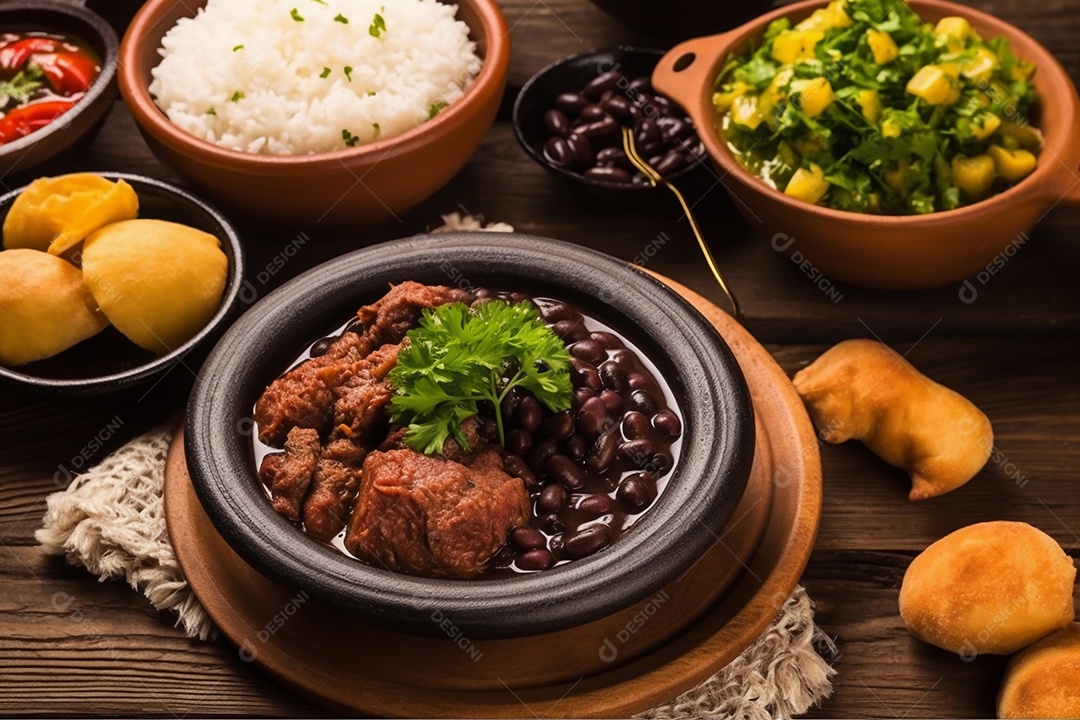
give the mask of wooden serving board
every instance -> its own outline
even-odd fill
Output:
[[[184,460],[182,433],[178,433],[169,452],[164,499],[170,538],[187,579],[207,611],[244,660],[250,660],[294,690],[321,705],[344,713],[418,717],[627,716],[671,699],[709,677],[739,655],[766,628],[796,584],[808,560],[816,534],[821,508],[821,467],[815,435],[801,402],[781,368],[737,322],[703,297],[669,280],[661,278],[700,310],[716,326],[734,352],[747,379],[756,413],[757,444],[750,481],[731,522],[708,553],[663,591],[609,617],[559,633],[500,641],[470,641],[449,624],[446,638],[421,638],[358,622],[344,612],[318,603],[300,589],[282,588],[255,572],[221,539],[195,496]]]

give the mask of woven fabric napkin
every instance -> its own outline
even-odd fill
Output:
[[[175,421],[132,440],[72,482],[65,490],[49,495],[43,526],[35,536],[47,552],[64,556],[71,565],[82,566],[101,580],[121,577],[135,590],[143,593],[155,608],[176,613],[177,623],[189,637],[210,641],[218,635],[215,627],[186,582],[167,536],[163,497],[166,457]],[[833,660],[838,652],[832,640],[814,625],[813,603],[799,585],[781,608],[769,628],[733,662],[696,687],[668,703],[636,716],[653,720],[673,718],[744,718],[755,720],[791,717],[802,713],[831,694],[831,677],[835,672],[823,655]],[[483,225],[479,218],[447,215],[440,230],[512,230],[507,224]]]

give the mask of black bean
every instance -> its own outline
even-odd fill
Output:
[[[650,157],[659,156],[668,149],[665,146],[660,140],[643,143],[638,149],[639,155],[645,157]]]
[[[662,176],[669,176],[684,168],[686,164],[685,158],[676,150],[671,150],[659,161],[655,164],[650,163],[655,171]]]
[[[594,397],[585,401],[577,414],[576,423],[578,431],[587,441],[591,441],[602,432],[605,422],[609,420],[606,408],[602,400],[598,397]]]
[[[586,479],[586,474],[582,467],[565,455],[555,454],[546,461],[546,469],[550,478],[569,490],[578,490],[584,486]]]
[[[592,554],[607,546],[611,541],[611,529],[606,525],[598,524],[563,535],[563,548],[566,555],[572,559],[579,559]]]
[[[521,399],[516,411],[516,418],[521,427],[530,434],[536,433],[540,426],[543,416],[543,410],[539,402],[535,397],[528,395]]]
[[[565,113],[558,109],[551,109],[546,111],[543,117],[544,126],[549,133],[560,137],[564,137],[569,133],[570,127],[570,123],[569,119]]]
[[[621,148],[615,147],[607,147],[598,151],[596,161],[598,166],[608,166],[619,167],[625,170],[631,169],[632,167],[625,153]]]
[[[625,441],[618,446],[617,456],[629,462],[638,467],[643,467],[649,463],[655,453],[655,446],[651,440],[647,439],[636,439]]]
[[[573,390],[574,397],[571,406],[571,410],[576,413],[587,400],[598,395],[592,388],[584,387],[578,387]]]
[[[611,512],[613,508],[613,503],[609,496],[601,494],[594,494],[586,496],[579,501],[577,505],[577,510],[590,519],[596,518]]]
[[[623,405],[623,399],[618,393],[610,389],[606,389],[601,392],[599,396],[608,412],[613,415],[621,410]]]
[[[511,476],[520,478],[524,483],[528,490],[533,491],[539,488],[539,484],[536,476],[521,456],[511,454],[504,457],[503,462],[504,469]]]
[[[572,434],[574,427],[574,419],[569,411],[563,411],[544,417],[543,424],[544,435],[548,438],[558,441],[562,440],[568,437]]]
[[[661,95],[653,95],[653,104],[657,106],[660,109],[666,111],[670,111],[672,108],[671,102],[665,97]]]
[[[543,305],[540,309],[541,316],[546,323],[553,324],[561,320],[576,319],[575,316],[579,316],[579,314],[563,302],[555,302]]]
[[[534,444],[525,457],[528,466],[540,477],[543,473],[547,459],[557,452],[557,446],[552,440],[544,440]]]
[[[520,551],[525,551],[540,548],[546,548],[547,543],[547,539],[544,534],[535,528],[523,526],[519,526],[511,530],[509,534],[509,543]]]
[[[652,381],[648,375],[644,373],[635,373],[628,376],[628,385],[631,390],[646,389],[650,388],[652,385]]]
[[[313,358],[319,357],[325,354],[329,349],[330,345],[334,342],[334,338],[323,338],[312,345],[310,352],[310,356]]]
[[[676,439],[681,435],[681,422],[676,414],[667,408],[658,412],[652,419],[652,424],[656,429],[669,438]]]
[[[576,462],[581,461],[584,457],[587,450],[587,443],[581,435],[575,433],[562,442],[561,447],[566,455]]]
[[[579,114],[579,119],[585,123],[592,123],[605,117],[605,110],[598,104],[591,104],[584,108]]]
[[[634,352],[626,348],[615,350],[610,359],[627,370],[635,368],[637,364],[637,358]]]
[[[565,113],[576,115],[585,107],[589,104],[588,100],[582,93],[564,93],[557,96],[555,100],[556,107]]]
[[[655,479],[645,473],[636,473],[622,480],[616,493],[617,500],[629,511],[636,514],[647,508],[656,499]]]
[[[589,449],[586,459],[586,465],[591,472],[598,474],[605,472],[615,460],[618,441],[614,434],[609,432],[600,435]]]
[[[477,288],[473,293],[473,297],[476,299],[485,299],[491,297],[491,290],[487,288]]]
[[[551,553],[547,549],[537,548],[525,552],[518,556],[516,560],[517,567],[523,570],[533,571],[546,570],[554,565],[554,559]]]
[[[609,89],[604,91],[600,96],[599,101],[602,105],[615,94],[614,90]]]
[[[628,400],[628,406],[632,409],[641,412],[650,417],[656,414],[658,409],[656,403],[650,394],[645,389],[634,389],[630,394]]]
[[[576,387],[588,387],[594,390],[601,390],[602,384],[598,370],[594,366],[579,358],[571,358],[569,373],[572,384]]]
[[[603,101],[603,108],[614,118],[620,121],[627,122],[630,118],[630,112],[631,104],[625,97],[618,95],[614,95]]]
[[[576,163],[582,166],[589,166],[595,161],[595,153],[588,137],[576,129],[568,137],[566,141],[573,158]]]
[[[499,440],[498,425],[493,417],[486,415],[477,415],[477,433],[481,438],[491,442],[496,442]]]
[[[619,71],[610,71],[596,77],[590,81],[584,86],[583,91],[586,96],[594,98],[598,98],[602,95],[604,91],[616,88],[623,76]]]
[[[500,410],[504,420],[511,420],[514,416],[519,400],[518,396],[511,390],[511,393],[504,397],[501,403]]]
[[[589,338],[578,341],[568,348],[572,355],[594,365],[604,361],[608,357],[605,349],[601,344]]]
[[[552,483],[544,487],[537,500],[537,513],[556,513],[564,508],[568,499],[568,493],[562,486],[556,483]]]
[[[511,454],[522,456],[533,446],[533,437],[531,433],[526,430],[521,428],[517,428],[506,433],[506,438],[505,447]]]
[[[646,117],[637,127],[635,133],[635,139],[643,148],[659,139],[661,132],[659,127],[654,120]],[[639,154],[651,154],[647,152],[643,153],[639,150]]]
[[[605,362],[600,365],[598,370],[599,376],[604,387],[614,391],[619,392],[627,388],[627,380],[625,371],[618,361],[613,359]]]
[[[589,333],[583,322],[580,320],[562,320],[556,323],[552,326],[552,330],[561,338],[568,343],[576,342],[588,337]]]
[[[646,438],[650,435],[650,424],[648,418],[640,412],[636,411],[630,411],[623,416],[621,425],[623,434],[628,440],[634,440]]]
[[[598,143],[602,143],[604,139],[611,138],[619,132],[619,123],[612,118],[605,117],[601,119],[583,126],[577,131],[586,135],[594,144]]]
[[[659,450],[651,457],[647,465],[651,469],[658,475],[662,476],[668,472],[673,467],[673,457],[667,450]]]
[[[621,168],[615,167],[593,167],[585,171],[584,176],[591,179],[610,182],[626,184],[631,182],[632,176],[626,171]]]
[[[628,89],[638,93],[642,93],[647,92],[651,93],[652,89],[650,76],[643,76],[634,79],[628,84]]]
[[[611,332],[603,331],[595,331],[590,334],[591,339],[599,343],[607,350],[615,350],[625,347],[619,337]]]

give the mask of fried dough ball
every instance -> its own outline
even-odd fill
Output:
[[[139,203],[134,189],[122,179],[114,182],[91,173],[78,173],[61,176],[40,178],[32,182],[14,201],[3,224],[3,239],[5,248],[30,248],[60,255],[98,229],[110,223],[135,218],[138,212]]]
[[[36,250],[18,249],[0,252],[0,365],[16,366],[53,356],[83,340],[95,335],[108,326],[108,319],[97,310],[97,303],[87,287],[79,270],[65,260]]]
[[[1051,634],[1014,656],[1007,667],[997,702],[997,713],[999,718],[1080,718],[1080,624],[1075,622]]]
[[[195,335],[212,317],[218,308],[226,282],[228,261],[216,237],[188,226],[160,220],[138,219],[115,223],[98,230],[86,239],[82,254],[83,272],[87,284],[101,309],[116,328],[139,346],[161,355],[178,347]]]
[[[927,378],[893,350],[875,340],[855,339],[839,343],[793,377],[794,386],[807,406],[822,439],[833,444],[856,438],[885,461],[909,472],[912,484],[908,499],[915,501],[931,498],[948,492],[966,483],[985,465],[993,447],[993,432],[989,420],[974,404],[959,394]]]
[[[1074,617],[1073,590],[1076,568],[1057,542],[1043,532],[1024,522],[992,521],[964,527],[935,542],[913,560],[905,574],[899,597],[900,614],[908,630],[917,638],[970,659],[979,654],[1009,654],[1070,623]]]

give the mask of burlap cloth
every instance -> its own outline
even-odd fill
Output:
[[[101,580],[123,577],[133,589],[143,593],[155,608],[177,613],[177,623],[189,637],[210,641],[217,636],[216,628],[186,582],[166,534],[163,495],[166,456],[175,422],[128,442],[96,467],[77,477],[66,489],[49,496],[43,526],[35,536],[47,552],[65,556],[70,564],[84,567]],[[797,586],[767,630],[733,662],[692,690],[637,717],[658,720],[669,718],[788,718],[802,713],[831,694],[833,669],[822,655],[834,660],[838,652],[832,640],[815,626],[812,603],[802,586]],[[510,226],[499,224],[484,227],[472,217],[447,216],[443,228],[505,230]]]

